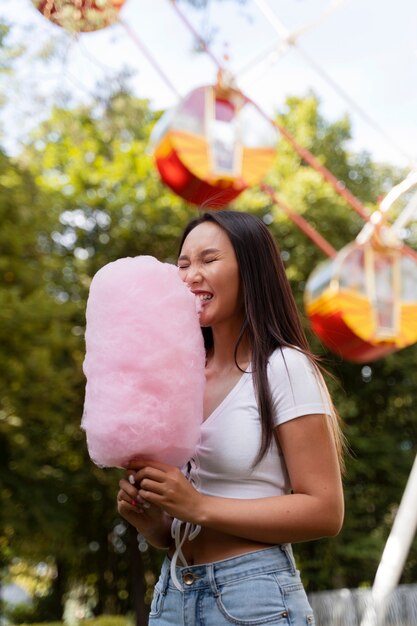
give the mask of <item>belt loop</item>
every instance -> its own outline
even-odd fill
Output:
[[[282,551],[285,555],[289,564],[291,573],[294,576],[297,572],[291,544],[287,543],[285,544],[281,544],[280,547]]]
[[[166,594],[169,582],[170,574],[170,561],[168,557],[166,556],[164,560],[161,568],[160,577],[160,590],[163,595],[165,595]]]
[[[220,596],[220,592],[217,586],[215,574],[215,566],[213,563],[206,566],[206,570],[210,584],[214,597],[218,597]]]

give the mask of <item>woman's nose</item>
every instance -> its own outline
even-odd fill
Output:
[[[189,267],[184,278],[184,281],[190,286],[197,283],[201,281],[201,273],[198,267]]]

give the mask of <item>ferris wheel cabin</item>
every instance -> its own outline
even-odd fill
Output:
[[[394,248],[378,249],[369,242],[361,245],[355,242],[343,248],[335,258],[320,265],[311,275],[307,282],[305,293],[305,308],[314,332],[328,348],[346,360],[361,363],[374,361],[390,353],[417,342],[417,261],[400,249]]]
[[[165,113],[155,127],[151,140],[154,146],[154,156],[162,181],[181,197],[194,204],[220,208],[238,196],[242,191],[260,182],[273,160],[276,149],[277,133],[271,124],[245,96],[237,90],[216,85],[197,88],[188,94],[175,109]]]
[[[92,32],[109,26],[117,20],[119,12],[126,1],[124,0],[33,0],[31,1],[41,14],[53,23],[73,33],[82,32]]]

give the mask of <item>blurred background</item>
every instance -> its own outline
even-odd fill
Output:
[[[118,517],[115,502],[120,470],[96,468],[89,458],[80,422],[83,410],[85,379],[83,375],[85,308],[91,278],[100,267],[120,257],[147,254],[174,263],[181,229],[199,210],[186,191],[182,196],[164,182],[161,164],[156,163],[160,134],[151,136],[155,124],[197,87],[216,85],[220,76],[228,89],[239,90],[258,107],[271,135],[264,142],[274,149],[267,169],[259,180],[245,184],[230,205],[263,218],[277,240],[312,345],[333,377],[328,380],[350,447],[345,480],[346,520],[339,537],[294,546],[298,564],[311,598],[326,591],[338,606],[356,590],[370,590],[416,456],[417,282],[415,276],[417,232],[413,181],[382,216],[381,200],[415,171],[417,136],[417,45],[415,37],[417,6],[412,0],[369,2],[361,0],[268,0],[127,0],[111,21],[88,33],[52,14],[53,3],[18,0],[0,5],[0,522],[1,594],[2,624],[93,621],[104,626],[145,625],[153,588],[162,557]],[[344,318],[345,299],[334,304],[356,347],[351,353],[325,333],[333,324],[316,301],[333,276],[325,257],[340,262],[338,254],[360,236],[370,248],[374,265],[371,279],[362,260],[363,284],[384,285],[383,307],[403,313],[403,300],[411,306],[404,326],[392,328],[377,301],[355,299],[359,312],[353,320]],[[414,598],[411,613],[391,618],[390,624],[417,625],[417,542],[412,542],[397,582]],[[369,305],[369,316],[383,317],[382,334],[362,334],[369,320],[360,316]],[[210,181],[218,191],[242,179],[224,172]],[[326,266],[328,275],[308,290],[311,271]],[[387,279],[387,260],[398,268],[395,280]],[[396,288],[404,270],[408,281],[400,294]],[[368,230],[363,227],[372,214],[380,216]],[[192,169],[186,156],[179,175]],[[320,623],[343,624],[341,615]],[[321,238],[310,237],[304,219]]]

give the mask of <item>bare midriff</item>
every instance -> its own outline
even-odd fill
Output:
[[[271,544],[257,542],[238,537],[207,528],[201,528],[199,534],[192,540],[186,540],[182,548],[183,553],[188,565],[198,565],[226,559],[241,555],[250,552],[269,547]],[[175,550],[175,546],[169,550],[168,555],[172,558]]]

